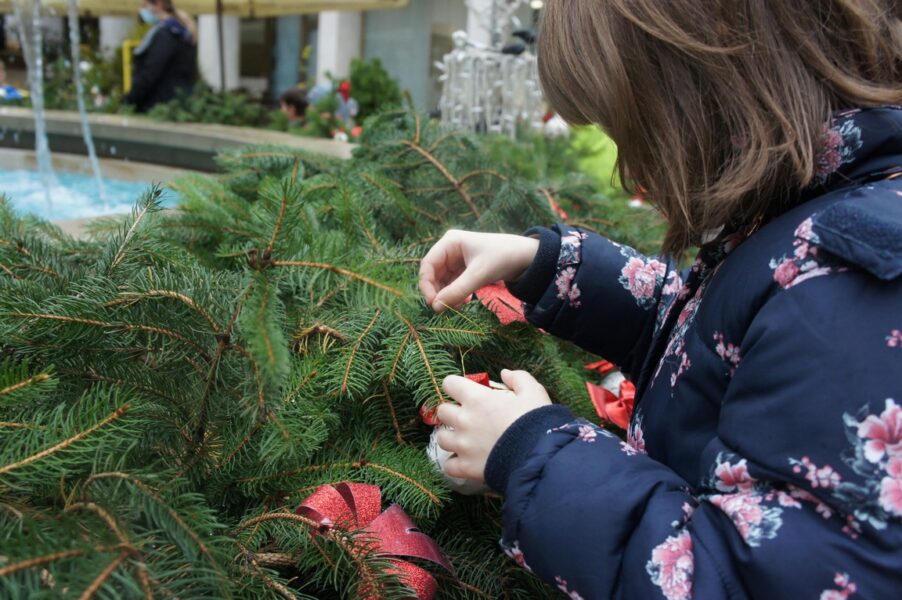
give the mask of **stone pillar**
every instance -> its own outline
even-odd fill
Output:
[[[361,56],[361,44],[363,20],[362,12],[341,11],[324,11],[319,14],[317,41],[317,59],[316,82],[322,83],[327,81],[326,73],[331,73],[334,78],[349,77],[351,61]]]
[[[199,15],[198,22],[198,60],[201,77],[216,91],[222,89],[218,32],[218,19],[216,15]],[[240,18],[236,16],[223,16],[223,54],[225,69],[225,90],[236,90],[240,85]]]
[[[275,62],[272,80],[272,95],[276,99],[286,90],[297,85],[299,78],[301,47],[301,31],[302,17],[298,15],[289,15],[276,18]]]
[[[110,16],[101,16],[99,19],[99,32],[101,53],[107,58],[110,58],[118,51],[124,40],[126,40],[135,28],[136,24],[136,17]]]
[[[487,46],[491,45],[492,40],[491,25],[491,16],[493,0],[466,0],[468,10],[467,19],[467,32],[469,40],[475,43]]]

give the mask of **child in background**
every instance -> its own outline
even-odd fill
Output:
[[[303,90],[299,88],[295,87],[287,90],[280,96],[280,108],[282,113],[286,115],[290,127],[303,127],[305,115],[309,103]]]
[[[502,371],[502,379],[517,395],[512,398],[454,375],[443,382],[451,402],[439,406],[438,419],[453,428],[440,432],[438,445],[456,455],[445,464],[447,475],[485,481],[504,497],[502,545],[511,557],[574,599],[898,598],[902,585],[902,132],[902,26],[890,0],[812,0],[755,2],[728,0],[549,0],[539,40],[539,70],[552,107],[571,123],[601,125],[618,144],[621,178],[660,210],[668,223],[664,253],[677,256],[694,244],[702,247],[692,268],[679,273],[671,259],[650,257],[577,227],[536,228],[523,236],[449,231],[421,261],[420,289],[435,311],[459,305],[481,286],[505,279],[533,324],[616,362],[637,386],[637,399],[625,442],[551,402],[545,389],[525,371]]]

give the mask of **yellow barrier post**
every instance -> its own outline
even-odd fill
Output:
[[[123,92],[127,94],[131,90],[132,84],[132,74],[133,52],[140,42],[139,40],[128,39],[123,42],[122,48],[123,88]]]

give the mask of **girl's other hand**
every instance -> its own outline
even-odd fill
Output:
[[[544,387],[527,372],[503,370],[501,374],[502,380],[511,391],[494,390],[460,376],[449,376],[444,379],[443,388],[446,394],[459,404],[445,403],[438,407],[436,415],[439,420],[450,428],[441,428],[437,437],[438,446],[455,454],[443,465],[446,475],[477,481],[483,481],[488,458],[495,445],[502,435],[518,418],[535,409],[552,404]]]
[[[449,307],[458,307],[474,292],[483,286],[503,280],[510,281],[519,278],[531,264],[539,248],[539,241],[533,238],[506,234],[479,233],[450,229],[430,250],[421,262],[419,280],[420,289],[427,302],[438,313]]]

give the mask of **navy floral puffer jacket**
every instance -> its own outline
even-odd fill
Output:
[[[516,421],[493,448],[485,474],[490,485],[505,495],[502,545],[515,560],[574,599],[604,598],[685,600],[689,598],[902,599],[902,107],[840,112],[829,127],[817,183],[798,204],[747,238],[728,231],[703,248],[691,269],[679,274],[666,262],[564,224],[538,231],[542,242],[535,262],[511,290],[523,300],[531,323],[617,363],[637,386],[637,399],[626,442],[554,405],[533,411]]]

